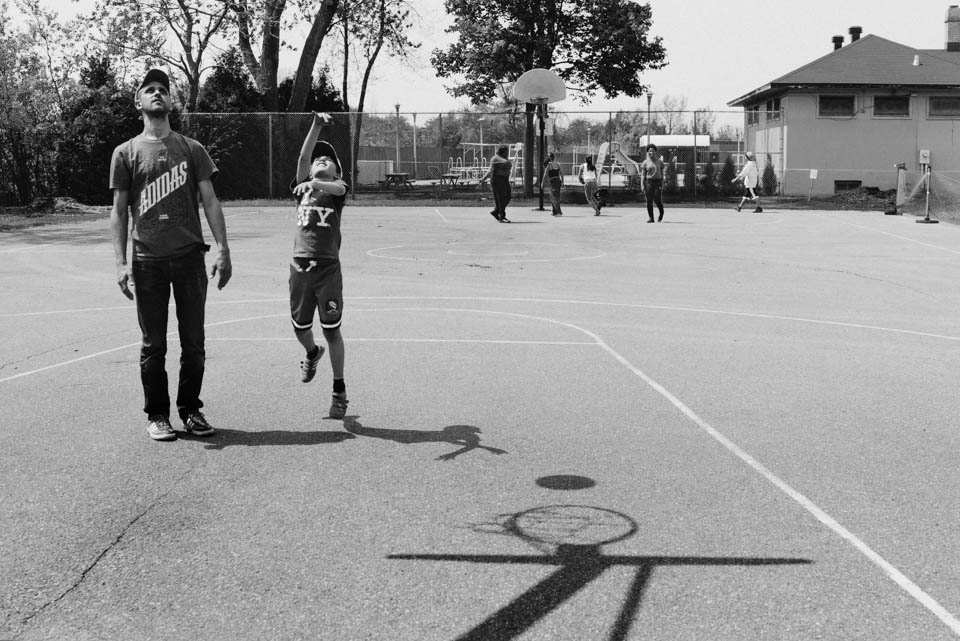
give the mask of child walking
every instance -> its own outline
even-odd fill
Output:
[[[348,186],[343,179],[344,173],[336,152],[330,143],[317,139],[321,130],[329,124],[329,114],[315,114],[299,155],[296,176],[290,186],[298,204],[293,256],[290,267],[289,287],[291,315],[295,336],[306,351],[306,357],[301,363],[301,381],[306,383],[312,380],[325,349],[316,343],[313,330],[314,315],[319,310],[320,326],[329,350],[333,379],[333,393],[329,414],[330,418],[343,419],[348,404],[344,379],[344,345],[340,329],[343,309],[342,278],[339,250],[341,242],[340,222]]]

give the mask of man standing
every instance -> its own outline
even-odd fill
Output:
[[[144,132],[117,147],[113,152],[109,183],[114,195],[111,219],[118,285],[126,297],[135,300],[142,337],[140,367],[149,436],[155,440],[175,440],[177,436],[170,422],[170,401],[165,363],[169,297],[172,288],[176,306],[181,352],[176,408],[186,430],[196,436],[209,436],[215,432],[200,410],[203,406],[200,398],[205,362],[204,316],[208,280],[204,255],[210,248],[203,240],[198,201],[202,201],[204,213],[219,249],[209,277],[218,277],[217,288],[222,289],[231,278],[232,268],[223,213],[211,182],[218,170],[204,148],[198,142],[171,130],[169,116],[172,106],[168,74],[156,68],[146,74],[135,95],[135,106],[141,111]],[[133,243],[132,262],[127,261],[128,230],[132,230]]]

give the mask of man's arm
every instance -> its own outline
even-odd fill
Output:
[[[130,272],[127,260],[127,247],[129,218],[128,203],[129,193],[125,190],[115,189],[110,218],[115,258],[117,282],[123,294],[129,299],[133,299],[134,295],[130,288],[134,284]]]
[[[205,216],[218,247],[218,252],[211,270],[211,279],[219,275],[217,286],[221,290],[228,282],[232,275],[232,266],[227,238],[226,227],[223,211],[210,180],[199,181],[198,186],[204,210]]]

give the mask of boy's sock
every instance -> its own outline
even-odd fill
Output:
[[[333,393],[345,393],[345,383],[344,379],[334,379],[333,384]]]
[[[316,358],[319,353],[320,349],[318,345],[315,345],[313,349],[307,352],[307,357],[308,359],[312,359]]]

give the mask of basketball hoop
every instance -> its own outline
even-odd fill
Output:
[[[519,102],[542,105],[558,102],[566,98],[566,88],[562,79],[554,72],[548,69],[536,68],[527,71],[520,76],[514,86],[514,98]]]

